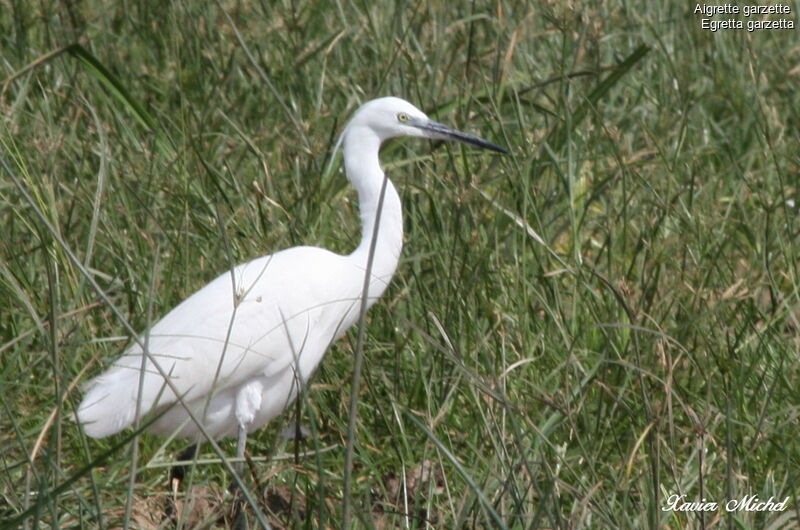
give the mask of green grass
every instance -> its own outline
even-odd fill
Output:
[[[494,2],[109,2],[0,4],[0,171],[0,511],[0,526],[113,528],[166,525],[167,465],[184,446],[144,434],[133,453],[131,431],[101,440],[88,439],[69,418],[81,397],[80,385],[108,365],[137,332],[232,264],[290,246],[309,243],[348,253],[359,238],[355,198],[339,171],[325,173],[338,132],[359,103],[385,94],[405,97],[436,118],[508,146],[514,154],[503,158],[461,146],[407,140],[393,141],[381,156],[404,201],[406,247],[393,285],[367,318],[351,499],[344,499],[344,466],[355,330],[331,349],[300,405],[251,438],[247,492],[275,526],[338,528],[347,501],[362,528],[668,528],[783,528],[800,521],[800,360],[800,211],[800,69],[799,30],[704,32],[689,8],[674,2],[628,4],[609,0],[585,9],[503,0]],[[182,528],[221,525],[230,477],[208,444],[184,489],[194,514],[175,517]],[[749,494],[791,498],[783,513],[717,512],[705,514],[661,511],[673,493],[722,502]],[[297,416],[313,435],[298,447],[278,436]]]

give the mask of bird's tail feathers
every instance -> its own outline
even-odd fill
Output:
[[[134,422],[137,408],[137,396],[139,385],[139,372],[126,367],[119,367],[95,378],[87,385],[86,393],[76,413],[77,418],[83,426],[88,436],[95,438],[101,438],[115,434],[129,426]],[[150,396],[144,391],[139,409],[143,415],[152,408],[155,396]]]

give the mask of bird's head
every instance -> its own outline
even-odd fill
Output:
[[[394,97],[385,97],[369,101],[359,108],[349,123],[348,128],[366,127],[376,134],[381,142],[392,138],[401,136],[418,137],[461,142],[503,153],[509,153],[506,149],[473,135],[459,131],[441,123],[431,120],[427,115],[410,103],[402,99]]]

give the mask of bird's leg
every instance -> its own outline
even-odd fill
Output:
[[[167,500],[165,509],[166,513],[166,517],[170,520],[175,521],[178,516],[176,512],[177,497],[183,480],[188,469],[189,465],[177,464],[172,466],[170,473],[170,487],[172,494],[172,498]],[[178,455],[177,460],[181,462],[193,460],[195,459],[199,445],[199,443],[193,443],[184,450]]]
[[[237,530],[247,528],[242,490],[235,488],[239,484],[243,484],[244,478],[244,464],[247,433],[247,427],[252,425],[261,406],[261,402],[264,389],[261,381],[256,379],[242,386],[236,394],[235,405],[235,417],[238,423],[237,460],[234,469],[237,476],[230,490],[234,493],[235,521],[233,527]]]
[[[245,451],[247,435],[247,431],[244,425],[240,424],[238,431],[236,459],[234,466],[234,471],[238,479],[234,477],[230,485],[229,490],[232,493],[236,493],[239,482],[244,480],[244,471]]]
[[[237,460],[235,470],[240,479],[244,479],[243,471],[244,469],[244,462],[247,433],[245,426],[240,424],[239,427],[237,445],[237,455],[236,453]]]
[[[178,490],[187,470],[187,466],[182,464],[175,465],[171,468],[170,477],[170,485],[173,493],[177,493]],[[178,461],[186,461],[193,460],[196,455],[198,447],[197,442],[189,446],[178,455]]]
[[[237,530],[247,529],[247,525],[244,513],[244,504],[241,492],[235,477],[231,485],[230,490],[234,495],[233,520],[233,528]],[[244,481],[244,462],[247,430],[244,424],[240,423],[239,427],[237,443],[236,462],[234,468],[239,481]]]

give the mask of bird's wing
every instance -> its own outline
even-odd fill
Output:
[[[305,378],[314,370],[328,345],[354,322],[358,306],[358,279],[354,278],[347,259],[325,250],[311,247],[297,247],[243,264],[220,276],[185,300],[158,322],[117,360],[112,367],[89,383],[87,393],[77,413],[90,436],[103,436],[117,432],[134,421],[144,346],[150,355],[146,357],[141,399],[141,414],[177,401],[175,391],[187,401],[193,401],[217,391],[237,386],[255,376],[273,375],[285,370],[297,370]],[[172,387],[166,385],[162,374],[168,374]]]

